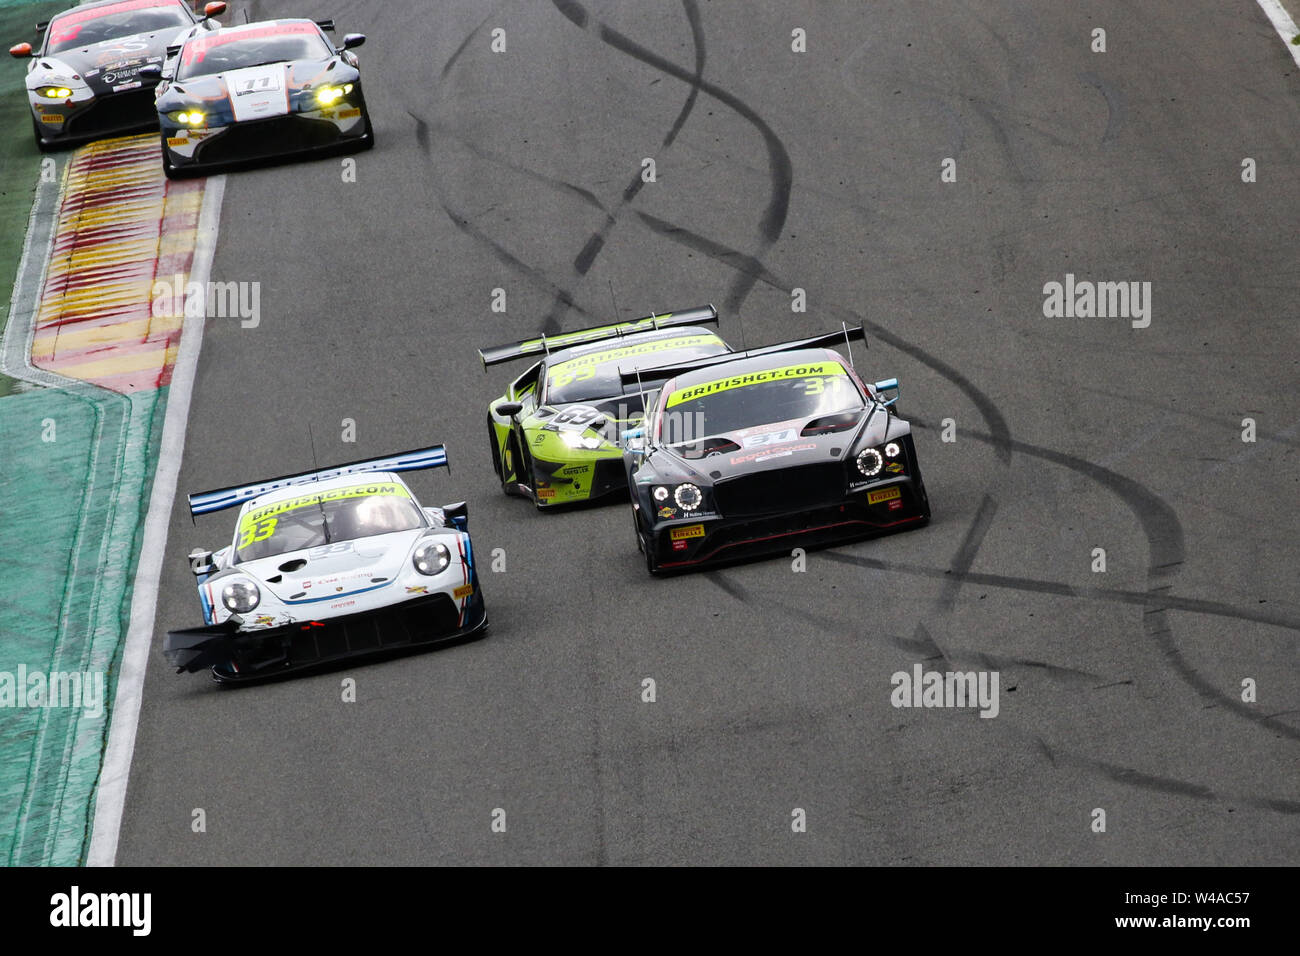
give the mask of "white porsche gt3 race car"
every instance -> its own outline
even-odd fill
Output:
[[[82,143],[103,136],[157,127],[154,90],[159,80],[148,67],[156,68],[165,61],[166,49],[191,33],[202,35],[220,28],[215,18],[227,10],[224,2],[208,3],[200,17],[182,0],[104,0],[67,9],[36,28],[45,35],[39,45],[23,42],[10,48],[11,56],[29,60],[26,86],[36,143],[41,150]]]
[[[206,626],[168,632],[163,653],[179,674],[208,668],[219,683],[272,677],[348,658],[467,638],[487,628],[486,612],[475,569],[465,502],[423,509],[398,473],[447,466],[445,447],[437,446],[188,496],[192,517],[238,506],[241,510],[231,544],[217,551],[195,550],[189,555]]]

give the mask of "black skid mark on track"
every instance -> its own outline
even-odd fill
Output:
[[[1294,629],[1298,625],[1282,616],[1239,610],[1223,613],[1229,606],[1206,601],[1172,598],[1162,593],[1168,586],[1167,579],[1175,575],[1185,559],[1184,539],[1180,521],[1172,508],[1146,487],[1131,479],[1080,458],[1020,441],[1013,441],[1012,446],[1017,452],[1054,463],[1084,475],[1123,500],[1138,520],[1148,543],[1149,554],[1147,608],[1143,623],[1145,634],[1163,655],[1177,675],[1203,698],[1223,707],[1237,715],[1288,738],[1300,741],[1300,729],[1261,713],[1214,685],[1188,663],[1176,645],[1166,613],[1168,609],[1196,610],[1277,625]],[[990,443],[991,436],[968,431],[967,436]]]
[[[1117,783],[1145,790],[1208,801],[1230,801],[1288,815],[1300,814],[1300,801],[1237,794],[1233,795],[1219,794],[1205,786],[1164,776],[1150,774],[1131,768],[1104,761],[1071,755],[1057,755],[1066,766],[1074,765],[1099,774]]]
[[[471,30],[444,65],[440,73],[440,79],[445,79],[461,56],[465,53],[470,44],[488,22],[497,14],[497,10],[492,10]]]
[[[815,624],[828,633],[855,636],[856,625],[814,612],[789,606],[780,602],[764,602],[761,606],[763,611],[774,611],[802,625]],[[756,608],[760,606],[753,593],[718,570],[706,572],[707,580],[741,604]]]
[[[970,571],[980,547],[998,510],[997,502],[986,493],[977,512],[951,564],[955,577],[945,585],[938,602],[939,611],[951,613],[962,584],[962,576]]]
[[[594,28],[600,40],[615,49],[691,86],[687,106],[692,107],[699,92],[704,92],[735,112],[753,126],[763,139],[767,153],[771,186],[768,203],[758,225],[763,252],[779,239],[787,218],[793,179],[793,168],[788,151],[771,126],[750,106],[733,94],[702,78],[704,59],[703,33],[695,0],[684,2],[696,43],[696,69],[693,73],[658,55],[618,31],[591,19],[582,5],[572,0],[551,0],[559,12],[582,29]],[[757,280],[752,275],[742,272],[737,276],[725,299],[725,309],[737,313]],[[670,134],[674,139],[685,118],[681,113]],[[642,184],[638,176],[635,185],[638,190]],[[629,197],[625,190],[625,202]]]
[[[695,57],[694,73],[689,81],[690,87],[688,95],[669,129],[661,140],[661,148],[665,149],[671,146],[696,105],[706,59],[705,44],[702,25],[696,0],[683,0],[683,6],[691,28]],[[590,236],[575,258],[573,264],[575,275],[580,278],[588,273],[605,245],[610,234],[623,210],[629,205],[646,184],[639,173],[625,187],[618,207],[612,211],[606,211],[606,217],[599,230]],[[542,330],[544,334],[554,334],[560,330],[563,302],[557,298],[543,321]],[[560,12],[573,22],[585,29],[588,22],[586,12],[577,4],[560,1],[555,3]]]
[[[444,212],[453,225],[467,235],[489,248],[499,261],[519,272],[536,285],[551,292],[557,299],[566,303],[568,307],[595,320],[594,316],[570,297],[569,293],[554,283],[540,270],[523,262],[472,223],[468,217],[449,205],[445,197],[440,196],[440,203]]]
[[[827,313],[849,324],[860,324],[876,338],[930,368],[963,392],[975,407],[994,437],[993,446],[1003,464],[1009,464],[1011,455],[1010,429],[996,404],[972,382],[952,366],[880,325],[851,310],[829,304]],[[788,292],[790,285],[769,270],[757,257],[746,254],[673,223],[638,211],[638,217],[646,226],[662,236],[685,246],[773,288]]]
[[[1024,577],[980,572],[969,572],[959,577],[968,584],[1088,600],[1101,600],[1159,610],[1171,610],[1220,617],[1300,631],[1300,619],[1270,611],[1258,611],[1203,599],[1185,598],[1152,591],[1081,587],[1054,581]],[[872,570],[878,570],[945,581],[957,575],[947,568],[879,559],[829,550],[820,553],[828,560]]]

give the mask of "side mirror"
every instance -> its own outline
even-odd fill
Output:
[[[203,577],[214,572],[216,568],[213,559],[214,553],[197,547],[189,553],[189,560],[191,572],[197,577]]]
[[[353,49],[362,45],[366,42],[366,35],[357,33],[352,33],[344,36],[341,49],[345,50],[349,49]]]
[[[643,427],[639,427],[626,430],[621,433],[620,438],[625,448],[630,451],[638,452],[644,450],[645,446],[645,431]]]
[[[521,403],[515,402],[507,402],[497,405],[495,411],[499,415],[512,418],[520,412],[523,407]]]
[[[138,69],[137,76],[148,79],[160,79],[162,76],[162,67],[158,64],[146,64]]]
[[[30,43],[25,42],[12,46],[9,50],[10,55],[16,58],[27,58],[33,56],[33,49]]]
[[[227,4],[218,0],[214,2],[209,2],[204,7],[204,15],[203,19],[213,18],[221,15],[227,11]]]
[[[881,403],[887,407],[896,403],[901,396],[901,391],[897,377],[872,383],[878,398],[882,398],[881,392],[894,391],[894,396],[890,399]]]
[[[462,532],[468,532],[468,507],[466,501],[460,501],[443,506],[444,515],[448,524],[453,525]]]

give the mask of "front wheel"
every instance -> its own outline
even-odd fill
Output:
[[[500,445],[497,439],[495,426],[490,414],[487,419],[487,425],[493,468],[499,480],[502,478],[502,469]]]

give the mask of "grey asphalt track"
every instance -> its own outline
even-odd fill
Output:
[[[427,504],[467,498],[479,561],[503,548],[506,571],[481,570],[493,628],[485,641],[233,692],[151,658],[118,856],[119,864],[611,863],[616,864],[1300,864],[1300,635],[1298,262],[1300,73],[1253,0],[1154,2],[603,2],[277,3],[253,4],[253,17],[309,13],[370,36],[360,54],[378,141],[345,183],[338,157],[230,175],[212,279],[261,283],[261,325],[213,317],[206,328],[158,609],[158,632],[200,623],[185,553],[230,534],[229,514],[189,523],[183,493],[311,467],[310,427],[322,464],[446,441],[453,472],[412,479]],[[620,318],[714,301],[731,342],[764,343],[862,320],[871,348],[855,356],[867,377],[899,376],[936,516],[929,528],[809,554],[802,574],[784,557],[660,582],[645,575],[624,503],[552,516],[497,491],[486,446],[485,407],[515,371],[482,372],[474,347],[610,320],[612,283]],[[891,676],[920,662],[929,670],[994,670],[1000,674],[1000,713],[892,707]],[[1044,317],[1043,285],[1077,279],[1152,283],[1152,319]],[[792,288],[806,289],[807,313],[791,312]],[[342,678],[355,678],[357,703],[341,701]],[[490,311],[494,288],[506,289],[507,313]],[[645,157],[655,159],[657,182],[639,181]],[[1096,27],[1106,29],[1107,53],[1089,49]],[[794,29],[806,30],[807,53],[791,51]],[[956,159],[956,183],[939,180],[947,157]],[[1093,573],[1093,548],[1105,548],[1107,571]],[[656,681],[657,702],[642,702],[643,679]]]

